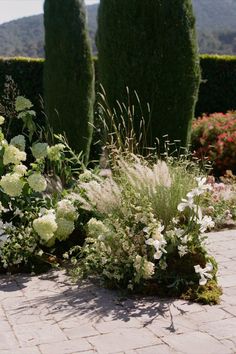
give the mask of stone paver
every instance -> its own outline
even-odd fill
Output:
[[[236,348],[236,230],[208,234],[208,247],[219,263],[219,281],[224,291],[220,305],[214,306],[204,306],[180,300],[160,299],[154,297],[150,298],[122,298],[118,292],[103,289],[91,282],[83,282],[79,284],[72,284],[63,271],[52,272],[39,276],[32,277],[27,275],[7,276],[0,276],[0,354],[77,354],[81,353],[128,354],[236,354]]]

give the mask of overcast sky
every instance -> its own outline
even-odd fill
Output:
[[[19,18],[32,15],[39,14],[43,12],[43,6],[44,0],[0,0],[0,24],[6,22]],[[92,4],[97,3],[100,1],[98,0],[85,0],[86,4]]]

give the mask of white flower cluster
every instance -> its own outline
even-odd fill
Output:
[[[41,238],[44,242],[52,244],[56,238],[61,241],[66,239],[74,230],[75,226],[74,222],[78,217],[76,210],[72,203],[68,200],[63,200],[59,202],[58,201],[58,205],[55,211],[53,210],[41,210],[41,216],[33,221],[33,227],[36,232]]]
[[[47,186],[47,182],[45,178],[41,173],[35,172],[29,176],[27,180],[29,185],[34,191],[38,192],[42,192],[46,190]]]
[[[18,96],[16,99],[15,106],[16,111],[19,112],[30,109],[33,105],[32,104],[29,100],[22,96]]]
[[[57,225],[58,227],[56,232],[55,235],[60,241],[64,240],[73,232],[75,228],[75,224],[74,223],[77,219],[78,218],[78,214],[75,207],[74,206],[69,200],[65,199],[59,202],[58,201],[56,212],[56,219]]]
[[[32,153],[36,160],[45,158],[47,155],[48,144],[46,143],[36,143],[35,145],[34,143],[31,149]]]
[[[51,238],[53,238],[55,231],[56,233],[57,228],[56,217],[54,212],[53,210],[38,218],[33,221],[33,227],[37,234],[41,237],[43,241],[47,242],[50,241]]]
[[[16,147],[12,145],[6,145],[3,157],[3,164],[5,165],[12,164],[17,165],[21,163],[21,161],[25,161],[26,159],[26,154],[25,152],[20,150]]]
[[[211,217],[207,216],[202,217],[202,212],[200,206],[195,205],[195,201],[194,198],[201,195],[206,192],[206,191],[211,189],[211,186],[208,184],[206,184],[206,179],[204,176],[203,178],[199,177],[201,178],[196,178],[198,184],[199,185],[187,194],[187,199],[182,199],[182,202],[177,206],[178,211],[182,212],[186,209],[188,208],[193,211],[194,215],[194,220],[200,227],[200,232],[203,233],[208,229],[214,227],[214,223]]]
[[[10,142],[10,145],[12,145],[19,149],[21,151],[25,151],[26,141],[25,142],[25,137],[22,135],[18,135],[14,137],[13,137]]]
[[[18,175],[23,176],[27,173],[27,166],[23,165],[24,164],[21,164],[14,166],[13,171],[18,174]]]
[[[5,120],[5,118],[4,117],[0,115],[0,125],[4,124]]]
[[[62,143],[49,147],[47,147],[47,155],[49,160],[52,161],[56,161],[60,160],[61,156],[61,154],[63,151],[65,147],[64,144],[60,144]]]
[[[21,195],[23,187],[24,187],[24,182],[21,177],[18,173],[9,173],[1,177],[0,184],[0,185],[5,193],[12,197],[16,197]]]
[[[155,267],[154,263],[151,262],[146,260],[145,258],[140,256],[141,255],[137,255],[134,262],[134,267],[137,273],[142,275],[144,279],[149,279],[153,276],[155,271]]]

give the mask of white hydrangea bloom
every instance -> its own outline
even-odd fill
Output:
[[[54,214],[53,213],[49,213],[47,214],[42,216],[38,218],[33,221],[33,227],[37,234],[46,242],[47,242],[52,238],[53,238],[55,231],[56,233],[57,227],[56,218]]]
[[[20,164],[21,161],[25,161],[26,159],[26,153],[23,151],[21,151],[16,147],[12,145],[7,145],[5,148],[3,159],[3,164],[6,165],[11,164],[11,163],[16,165]]]
[[[57,218],[64,218],[69,220],[74,221],[78,218],[78,214],[76,211],[76,209],[72,203],[72,202],[66,199],[64,199],[59,202],[58,201],[56,213]]]
[[[22,135],[18,135],[14,137],[13,137],[10,142],[10,145],[12,145],[19,149],[20,151],[24,151],[25,150],[26,142],[25,137]]]
[[[52,161],[56,161],[60,160],[61,156],[61,152],[63,151],[65,147],[64,145],[60,143],[50,147],[47,147],[47,149],[48,159]]]
[[[103,239],[105,239],[105,236],[108,234],[110,234],[110,231],[108,227],[101,221],[94,218],[91,218],[88,223],[87,226],[88,224],[89,233],[98,237],[99,239],[99,236],[103,236]]]
[[[39,192],[44,192],[47,187],[47,182],[45,178],[42,174],[38,173],[33,173],[33,174],[29,176],[27,180],[29,185],[34,191]]]
[[[24,185],[24,181],[22,181],[21,177],[19,174],[15,173],[11,174],[9,173],[1,177],[0,184],[0,185],[5,193],[12,197],[14,197],[19,196],[22,192],[23,187]]]
[[[18,165],[14,166],[14,167],[13,171],[21,176],[24,176],[27,172],[27,166],[26,166],[22,164]]]
[[[31,149],[32,153],[36,160],[37,159],[42,159],[46,157],[47,155],[48,144],[46,143],[37,143],[33,145]]]
[[[29,100],[22,96],[18,96],[16,99],[15,106],[15,110],[18,112],[32,108],[33,105],[32,104]]]
[[[0,125],[1,125],[5,122],[5,118],[4,117],[0,115]]]
[[[70,220],[63,218],[57,218],[56,220],[57,226],[57,230],[55,234],[55,235],[60,241],[64,240],[74,231],[75,227],[74,222]]]

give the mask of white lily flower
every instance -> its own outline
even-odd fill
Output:
[[[208,274],[213,271],[213,267],[212,263],[208,262],[205,268],[203,268],[199,265],[194,266],[195,272],[199,274],[200,276],[199,285],[205,285],[207,283],[208,279],[212,279],[212,274]]]
[[[154,247],[156,251],[154,255],[154,259],[160,259],[163,253],[166,253],[166,250],[164,248],[166,244],[166,241],[164,239],[160,240],[154,240],[153,238],[149,238],[149,239],[145,241],[146,244]]]
[[[177,210],[181,212],[183,211],[187,208],[194,209],[196,208],[196,204],[195,206],[194,201],[192,197],[189,197],[187,194],[188,198],[189,199],[182,199],[182,202],[178,205],[177,209],[179,209]]]
[[[208,184],[206,184],[207,179],[205,178],[207,177],[196,177],[196,180],[198,184],[197,188],[195,188],[186,195],[190,198],[195,198],[193,197],[198,196],[204,193],[208,190],[210,190],[213,188]]]
[[[214,228],[215,224],[211,217],[206,215],[203,218],[202,214],[201,209],[199,209],[198,216],[198,218],[196,220],[197,224],[201,225],[200,226],[200,232],[203,233],[208,229]]]

